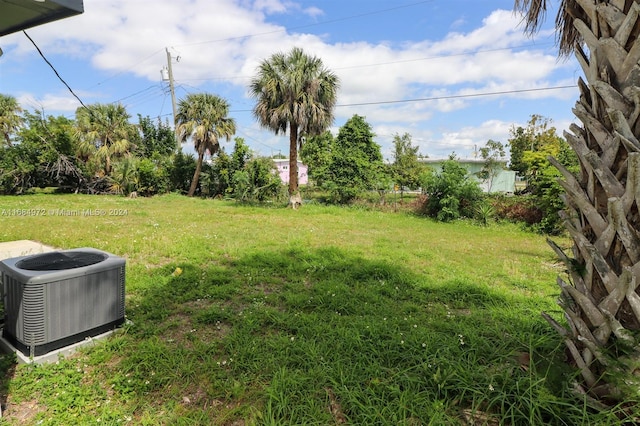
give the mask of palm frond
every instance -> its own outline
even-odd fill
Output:
[[[555,21],[556,31],[556,40],[560,56],[568,56],[572,54],[577,43],[581,43],[582,40],[580,35],[573,24],[575,19],[585,19],[584,10],[578,6],[578,0],[561,0],[558,9]],[[532,36],[538,31],[545,20],[547,11],[549,4],[548,0],[515,0],[514,5],[514,11],[522,13],[525,33]]]

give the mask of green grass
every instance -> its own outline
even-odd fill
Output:
[[[465,222],[442,224],[403,213],[309,205],[297,211],[167,195],[151,199],[43,194],[19,197],[0,197],[0,241],[31,239],[62,248],[95,247],[127,258],[127,325],[112,338],[53,365],[16,366],[10,356],[0,356],[0,401],[8,404],[0,424],[273,425],[439,425],[620,424],[614,412],[595,413],[569,391],[574,372],[565,365],[563,342],[539,315],[544,310],[561,319],[554,278],[561,270],[541,236],[526,233],[511,225],[478,226]],[[36,216],[10,216],[16,209],[35,209]],[[86,208],[101,213],[97,216],[81,215]]]

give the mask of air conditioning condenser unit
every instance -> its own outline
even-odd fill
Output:
[[[71,250],[57,251],[34,255],[11,258],[0,261],[0,276],[4,291],[4,328],[2,337],[27,356],[39,356],[111,330],[125,322],[125,259],[109,253],[91,248],[80,248]]]

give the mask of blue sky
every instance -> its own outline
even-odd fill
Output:
[[[259,62],[273,54],[297,46],[318,57],[341,78],[333,134],[354,114],[363,115],[371,125],[386,159],[390,159],[393,135],[408,132],[422,154],[439,159],[454,152],[461,157],[469,157],[490,139],[507,143],[511,127],[525,125],[533,113],[550,118],[561,133],[574,119],[571,109],[578,95],[575,84],[582,71],[574,60],[558,60],[553,30],[554,11],[549,11],[546,25],[533,39],[522,34],[521,18],[513,13],[513,0],[215,0],[84,0],[85,14],[26,30],[84,104],[118,102],[124,104],[136,123],[138,114],[172,120],[172,106],[167,84],[161,80],[161,69],[167,65],[166,47],[171,52],[177,99],[195,92],[210,92],[224,97],[231,103],[231,116],[237,120],[238,135],[260,156],[288,152],[288,139],[260,128],[251,113],[254,102],[247,94],[248,84]],[[0,38],[4,54],[0,59],[0,93],[14,95],[25,109],[72,117],[79,104],[39,55],[24,34],[18,33]],[[221,144],[230,153],[234,142]]]

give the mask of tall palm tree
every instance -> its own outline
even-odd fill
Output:
[[[79,148],[83,156],[96,158],[102,165],[102,169],[106,176],[110,175],[112,167],[112,158],[127,153],[130,147],[130,139],[136,128],[129,121],[130,116],[122,104],[101,104],[97,103],[86,107],[81,107],[76,110],[76,135],[80,141]]]
[[[11,146],[11,135],[19,129],[23,122],[23,118],[21,115],[22,109],[14,96],[0,94],[0,132],[4,140],[4,142],[7,146]]]
[[[561,57],[574,54],[583,69],[586,80],[578,79],[580,96],[573,110],[581,125],[573,124],[565,137],[579,157],[581,169],[578,176],[573,175],[554,159],[549,160],[561,171],[567,209],[563,214],[565,225],[574,242],[572,252],[568,255],[550,240],[551,245],[567,266],[567,279],[558,278],[561,294],[560,303],[564,310],[568,328],[543,313],[546,319],[564,336],[568,351],[582,377],[581,389],[602,402],[621,401],[630,390],[636,394],[640,383],[637,374],[640,358],[640,296],[637,290],[640,279],[640,60],[640,0],[561,0],[556,18],[557,38]],[[527,32],[533,33],[539,28],[550,0],[515,0],[515,9],[524,13]]]
[[[216,95],[205,93],[189,94],[186,98],[179,101],[176,119],[178,139],[182,144],[190,138],[198,155],[196,168],[188,194],[188,196],[193,196],[197,187],[205,152],[213,154],[219,150],[219,139],[225,137],[228,141],[236,131],[235,120],[227,117],[229,112],[229,103],[224,99]]]
[[[334,119],[333,112],[336,102],[339,83],[337,76],[325,68],[319,58],[305,54],[301,48],[294,48],[288,53],[276,53],[259,65],[257,76],[253,78],[250,84],[250,93],[258,100],[253,112],[260,124],[276,133],[286,133],[288,126],[289,134],[289,193],[291,206],[295,208],[299,204],[297,154],[303,137],[320,134],[330,126]]]

